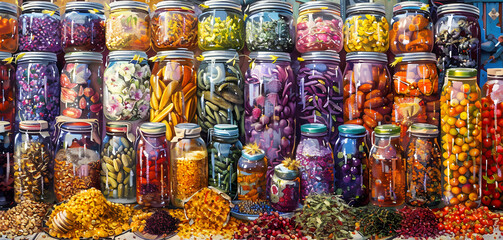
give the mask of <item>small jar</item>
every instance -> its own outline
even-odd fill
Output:
[[[16,5],[4,2],[0,2],[0,51],[4,52],[15,53],[18,48],[18,41],[19,37],[18,32],[18,8]]]
[[[126,121],[145,120],[148,116],[150,108],[149,106],[150,98],[150,80],[151,72],[148,63],[146,53],[137,51],[111,51],[108,57],[109,62],[104,74],[103,105],[103,109],[106,119],[113,121]]]
[[[339,4],[329,1],[309,1],[299,6],[299,16],[297,20],[296,43],[296,48],[300,53],[304,53],[314,51],[332,50],[338,52],[342,51],[343,45],[343,21],[341,17]]]
[[[156,9],[151,21],[151,27],[152,45],[155,51],[159,52],[160,51],[182,49],[194,50],[197,46],[197,28],[198,20],[195,11],[195,6],[193,3],[182,1],[163,1],[156,5]]]
[[[433,25],[430,19],[430,14],[428,5],[422,2],[410,1],[406,1],[395,4],[393,8],[393,17],[391,21],[392,26],[389,33],[391,51],[394,55],[403,53],[420,52],[432,52],[434,44]]]
[[[72,118],[83,119],[97,119],[101,120],[103,112],[102,97],[103,74],[104,68],[101,54],[93,52],[72,52],[65,55],[66,64],[61,73],[60,85],[61,85],[60,105],[61,115]]]
[[[201,129],[197,124],[189,123],[183,123],[175,126],[176,137],[172,139],[170,151],[171,161],[170,169],[171,177],[171,199],[172,205],[179,208],[183,208],[183,202],[201,189],[208,186],[208,154],[205,142],[200,136]]]
[[[293,18],[293,8],[291,4],[287,2],[278,0],[266,0],[251,4],[249,10],[249,15],[246,20],[246,38],[247,48],[251,51],[267,51],[288,52],[292,52],[294,47],[295,29]]]
[[[270,191],[269,189],[269,194],[271,205],[275,210],[282,212],[290,212],[295,211],[298,207],[300,203],[300,181],[298,168],[293,170],[286,167],[282,164],[278,164],[274,169],[274,173],[272,177]]]
[[[104,7],[102,3],[88,2],[70,2],[66,4],[65,14],[62,19],[62,45],[65,52],[74,52],[83,51],[102,52],[105,48],[105,22]]]
[[[198,18],[198,46],[202,51],[219,50],[227,50],[232,49],[238,51],[244,47],[245,41],[245,23],[240,4],[233,0],[212,0],[204,2],[205,8]]]
[[[0,95],[0,120],[7,121],[11,124],[11,128],[14,123],[16,107],[15,109],[15,93],[16,81],[15,68],[11,62],[2,60],[7,59],[11,59],[12,55],[6,52],[0,52],[0,88],[1,86]]]
[[[110,4],[110,14],[106,21],[106,46],[110,51],[123,50],[148,51],[150,47],[150,31],[149,27],[150,23],[149,8],[148,4],[136,1],[115,1]]]
[[[259,149],[257,145],[253,146],[250,150],[249,146],[245,146],[241,157],[238,162],[237,173],[238,173],[237,178],[238,190],[237,192],[238,196],[238,200],[266,200],[266,180],[267,166],[265,158],[265,153],[263,150]]]
[[[9,208],[14,206],[15,204],[14,198],[15,194],[14,183],[14,161],[13,154],[14,150],[13,145],[14,145],[13,141],[11,124],[6,121],[0,121],[0,189],[3,189],[0,192],[0,208]]]
[[[52,157],[52,153],[53,149],[51,145],[51,141],[48,129],[48,123],[41,120],[39,121],[23,121],[19,123],[19,131],[16,135],[15,139],[14,160],[14,178],[15,200],[17,204],[24,200],[39,201],[49,203],[53,203],[55,199],[53,190],[54,178],[54,165]]]
[[[388,49],[389,37],[389,25],[385,16],[386,13],[384,5],[377,3],[358,3],[348,7],[346,12],[347,16],[344,27],[344,48],[346,52],[377,52],[386,53]]]
[[[170,195],[169,174],[168,170],[169,166],[169,147],[165,135],[166,129],[166,125],[159,123],[147,123],[142,124],[139,128],[136,141],[136,177],[136,199],[139,205],[150,207],[165,207],[169,205],[170,199]]]
[[[106,126],[106,134],[103,140],[101,155],[101,175],[100,180],[102,193],[109,201],[118,203],[129,204],[136,202],[136,152],[134,148],[134,137],[131,132],[131,124],[124,122],[108,122]]]
[[[60,15],[58,6],[50,2],[36,1],[30,1],[23,4],[22,8],[23,10],[19,18],[19,51],[34,52],[48,52],[57,53],[62,50],[61,43],[61,30]]]

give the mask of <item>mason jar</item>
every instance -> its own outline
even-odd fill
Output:
[[[0,93],[0,121],[7,121],[12,125],[14,124],[16,107],[15,109],[15,100],[16,74],[14,65],[9,61],[0,61],[0,84],[1,88]],[[0,52],[0,60],[10,59],[13,56],[9,53],[5,52]]]
[[[149,7],[146,3],[135,1],[117,1],[110,3],[110,13],[106,21],[106,46],[111,51],[121,50],[144,51],[148,51],[150,47],[150,24]]]
[[[7,121],[0,121],[0,187],[3,191],[0,191],[0,208],[4,208],[4,209],[12,207],[15,205],[14,197],[15,195],[14,180],[14,164],[15,166],[13,155],[14,150],[11,123]]]
[[[255,144],[249,144],[243,148],[241,157],[238,162],[237,173],[237,180],[238,188],[237,193],[238,195],[237,200],[251,200],[253,201],[266,199],[266,187],[267,179],[266,181],[267,166],[265,152]]]
[[[0,34],[0,51],[4,52],[15,53],[18,48],[18,43],[19,37],[18,32],[18,8],[16,5],[5,2],[0,2],[0,29],[2,30]]]
[[[50,2],[36,1],[30,1],[24,3],[22,6],[22,12],[19,18],[19,51],[30,52],[48,52],[57,53],[62,50],[61,43],[61,30],[60,15],[58,6]]]
[[[65,52],[76,52],[83,51],[102,52],[105,48],[105,17],[103,4],[94,2],[68,2],[65,7],[65,13],[62,18],[62,47]]]
[[[294,211],[299,207],[300,201],[300,186],[299,169],[291,169],[287,167],[282,164],[278,164],[274,169],[274,173],[272,177],[271,184],[269,191],[269,195],[271,206],[276,210],[282,212],[290,212]]]
[[[386,13],[384,5],[377,3],[370,2],[368,3],[358,3],[348,7],[346,13],[347,16],[344,27],[344,48],[346,52],[375,52],[386,53],[389,46],[389,25],[385,16]]]

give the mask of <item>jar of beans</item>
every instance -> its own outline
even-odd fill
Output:
[[[271,182],[271,186],[269,190],[269,194],[271,205],[275,210],[282,212],[291,212],[297,209],[300,202],[300,183],[299,172],[297,168],[289,168],[282,164],[278,164],[274,169],[274,173]]]
[[[102,3],[88,2],[78,2],[76,1],[67,3],[65,13],[62,18],[62,44],[65,52],[87,51],[98,52],[102,52],[105,48],[105,22],[104,7]]]
[[[40,52],[50,52],[57,53],[62,50],[61,43],[61,28],[59,7],[53,3],[40,1],[30,1],[23,4],[22,7],[23,11],[19,18],[19,51]]]
[[[18,30],[18,10],[16,5],[4,2],[0,2],[0,51],[5,52],[14,53],[18,48],[18,37],[19,39]]]
[[[349,6],[346,12],[347,16],[344,27],[344,48],[346,52],[376,52],[387,53],[389,42],[389,25],[385,16],[386,13],[384,4],[374,3],[370,3],[359,3]]]
[[[247,144],[242,151],[242,155],[238,162],[237,172],[238,196],[238,200],[259,200],[257,199],[266,200],[266,180],[267,166],[265,156],[265,152],[256,144]]]
[[[135,1],[115,1],[110,4],[110,14],[106,21],[106,46],[110,51],[123,50],[148,51],[150,47],[150,24],[149,7],[146,3]]]
[[[15,109],[15,89],[16,83],[15,68],[11,61],[2,61],[8,59],[13,59],[11,54],[4,52],[0,52],[0,85],[2,89],[3,94],[0,95],[0,120],[7,121],[11,124],[11,128],[14,123],[16,107]]]
[[[14,198],[15,194],[14,187],[14,158],[13,160],[14,145],[12,133],[11,123],[6,121],[0,121],[0,189],[3,189],[0,192],[0,208],[8,208],[13,207],[15,203]]]

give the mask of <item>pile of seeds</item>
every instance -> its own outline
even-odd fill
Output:
[[[43,219],[47,211],[51,206],[50,204],[42,203],[29,200],[23,201],[15,207],[5,211],[0,211],[0,235],[6,235],[9,240],[17,236],[24,236],[33,234],[41,231]]]
[[[262,213],[269,213],[274,211],[274,210],[270,205],[268,201],[259,199],[257,200],[245,200],[241,201],[232,208],[232,211],[235,212],[246,214],[254,215],[258,215]]]

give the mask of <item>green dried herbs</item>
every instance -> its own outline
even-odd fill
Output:
[[[397,235],[397,231],[401,226],[402,216],[399,212],[394,209],[390,209],[373,206],[367,206],[359,208],[355,209],[356,217],[358,222],[357,226],[357,230],[365,236],[376,236],[379,238]]]

